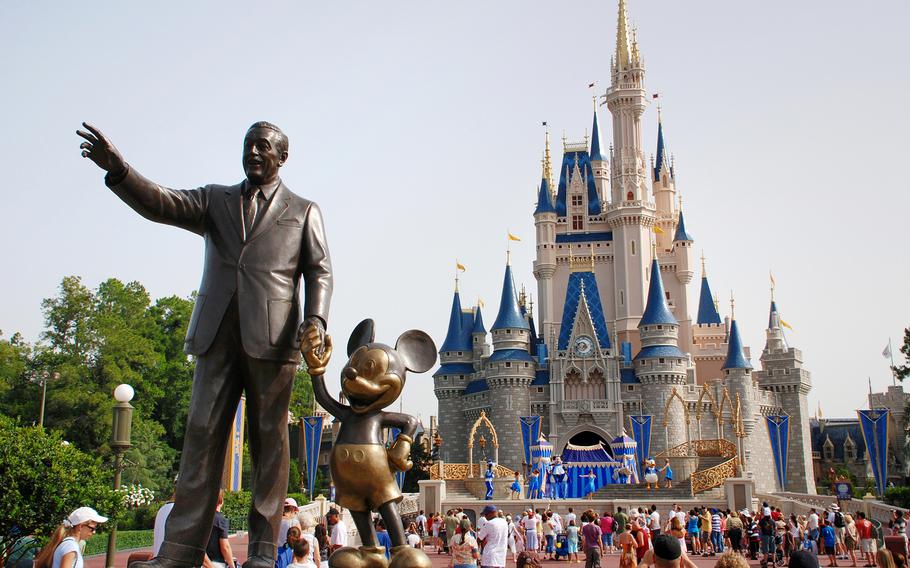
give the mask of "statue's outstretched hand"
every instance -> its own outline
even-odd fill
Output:
[[[331,336],[325,335],[324,345],[319,330],[316,326],[308,326],[304,331],[301,337],[301,351],[308,368],[308,372],[311,376],[324,375],[328,363],[332,353],[332,341]]]
[[[118,150],[102,132],[86,121],[81,124],[89,131],[77,130],[77,135],[87,140],[80,144],[81,154],[84,158],[89,158],[99,167],[115,176],[122,173],[126,170],[126,163]]]

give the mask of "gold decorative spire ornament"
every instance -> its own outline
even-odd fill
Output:
[[[630,46],[626,6],[625,0],[619,0],[618,11],[617,34],[615,61],[617,69],[620,70],[628,67],[631,60]]]

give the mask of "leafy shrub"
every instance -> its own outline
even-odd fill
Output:
[[[103,515],[117,519],[122,510],[122,500],[111,488],[110,468],[104,469],[99,458],[81,451],[71,444],[66,444],[58,433],[51,433],[39,427],[26,427],[0,414],[0,512],[0,555],[20,535],[33,534],[44,540],[63,520],[67,515],[80,506],[91,506]]]
[[[885,502],[889,504],[904,508],[910,508],[910,487],[904,486],[899,487],[890,487],[886,489],[884,497]]]
[[[139,548],[150,548],[153,543],[153,530],[118,530],[116,538],[116,550],[118,551]],[[107,534],[96,535],[87,541],[84,554],[87,556],[97,554],[102,554],[107,552],[108,538]]]

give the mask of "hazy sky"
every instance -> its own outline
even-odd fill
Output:
[[[4,267],[0,290],[0,329],[36,340],[43,326],[40,299],[54,295],[63,275],[78,274],[92,287],[107,277],[141,281],[154,297],[189,294],[199,284],[203,249],[200,237],[139,218],[104,187],[101,172],[80,156],[75,131],[82,119],[92,121],[111,137],[134,168],[162,184],[178,188],[240,181],[241,140],[248,125],[262,119],[280,124],[290,137],[290,159],[281,175],[292,190],[322,205],[337,279],[329,330],[343,343],[362,317],[376,318],[378,339],[392,343],[407,328],[425,328],[441,344],[450,307],[454,258],[468,266],[461,287],[468,303],[479,295],[487,301],[486,321],[493,322],[500,292],[507,228],[526,239],[512,248],[515,277],[532,289],[533,213],[545,119],[556,134],[578,142],[591,124],[590,82],[609,85],[609,58],[615,44],[616,0],[594,2],[489,1],[481,2],[5,2],[0,23],[0,100],[6,133],[0,140],[0,162],[7,180],[3,190]],[[774,271],[781,314],[795,329],[787,338],[802,350],[814,384],[809,405],[820,402],[826,416],[847,416],[864,403],[868,376],[877,390],[891,383],[882,350],[891,336],[897,346],[910,319],[907,307],[908,126],[910,2],[775,1],[628,1],[646,64],[646,89],[661,92],[666,136],[685,203],[687,227],[708,259],[709,279],[726,312],[731,288],[736,292],[738,320],[757,366],[768,309],[768,270]],[[425,418],[436,409],[431,373],[410,379],[403,406]],[[644,114],[646,153],[654,153],[656,110]],[[328,372],[335,385],[343,358],[339,351]],[[604,138],[610,139],[609,113],[601,111]]]

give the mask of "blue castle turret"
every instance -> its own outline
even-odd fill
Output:
[[[663,416],[668,428],[668,439],[662,441],[659,436],[652,444],[652,452],[658,452],[677,446],[685,441],[685,408],[681,404],[672,404],[674,397],[679,397],[677,389],[682,389],[687,380],[688,356],[678,348],[679,324],[666,303],[666,297],[658,260],[654,258],[651,263],[649,289],[646,307],[638,326],[642,346],[635,358],[633,367],[640,386],[645,413],[656,417]],[[664,405],[670,403],[664,413]]]
[[[722,321],[715,304],[710,286],[706,274],[703,267],[703,275],[701,280],[701,284],[698,309],[697,320],[697,325],[720,325]]]

